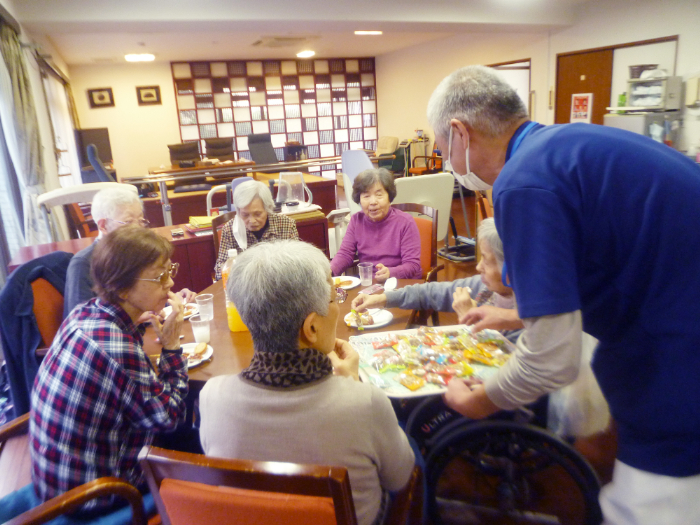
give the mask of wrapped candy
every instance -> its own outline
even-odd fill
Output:
[[[415,375],[411,371],[407,371],[401,373],[396,376],[396,380],[401,384],[410,390],[413,391],[417,390],[422,387],[425,383],[424,379]]]

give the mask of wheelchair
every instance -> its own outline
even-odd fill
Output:
[[[500,524],[512,523],[597,525],[603,520],[598,500],[600,483],[595,472],[585,459],[568,443],[534,423],[542,424],[541,409],[522,408],[514,411],[502,411],[488,419],[480,421],[470,420],[445,406],[438,395],[422,401],[411,413],[406,424],[406,433],[414,439],[426,459],[427,513],[433,525],[448,524]]]

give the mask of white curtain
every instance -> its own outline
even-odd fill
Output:
[[[20,185],[20,192],[22,196],[22,209],[24,217],[24,245],[31,245],[49,242],[50,238],[37,206],[37,196],[44,192],[44,180],[45,176],[41,152],[41,146],[34,99],[26,70],[25,60],[16,32],[6,24],[0,22],[0,49],[2,56],[0,63],[0,119],[9,155]]]
[[[63,83],[51,74],[46,74],[43,79],[43,83],[54,136],[57,155],[59,180],[61,187],[67,187],[82,184],[80,167],[75,140],[74,129],[69,110],[66,88]]]

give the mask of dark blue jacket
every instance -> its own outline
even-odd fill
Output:
[[[0,338],[7,366],[11,392],[13,400],[15,417],[28,412],[30,407],[30,394],[39,365],[34,352],[41,345],[41,338],[33,311],[34,298],[30,282],[42,277],[50,283],[62,294],[64,293],[67,268],[73,255],[65,252],[54,252],[31,261],[21,266],[11,273],[4,287],[0,292]]]

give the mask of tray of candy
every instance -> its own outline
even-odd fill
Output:
[[[350,337],[349,342],[360,354],[360,376],[362,380],[382,388],[389,397],[400,398],[425,396],[445,393],[448,381],[454,377],[485,379],[494,373],[506,361],[516,347],[499,332],[494,330],[483,330],[474,334],[466,324],[442,327],[423,327],[407,330],[364,334]]]

